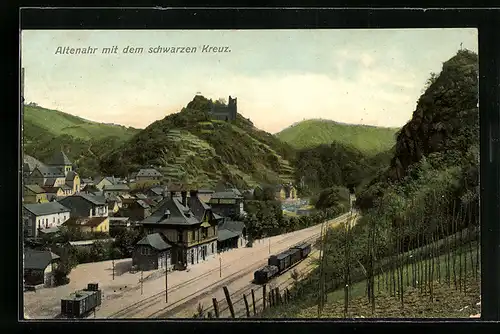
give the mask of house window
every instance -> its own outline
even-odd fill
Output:
[[[211,246],[211,252],[214,253],[214,243],[212,243]]]
[[[191,236],[193,241],[197,240],[196,239],[195,232],[194,230],[192,231],[191,232]]]
[[[146,247],[142,247],[141,250],[141,255],[145,255],[146,256],[150,255],[150,249]]]

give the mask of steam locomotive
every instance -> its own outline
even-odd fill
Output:
[[[254,282],[257,284],[264,284],[274,277],[280,275],[294,265],[303,260],[308,256],[311,251],[311,243],[303,243],[298,245],[294,246],[283,252],[276,255],[273,255],[268,258],[268,264],[262,268],[254,272]]]

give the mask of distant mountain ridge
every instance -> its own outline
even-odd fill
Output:
[[[368,125],[348,124],[326,119],[308,119],[294,124],[277,133],[276,136],[283,141],[298,149],[310,148],[325,144],[330,144],[334,142],[353,147],[366,154],[372,155],[389,150],[395,145],[395,135],[399,128],[386,128]]]

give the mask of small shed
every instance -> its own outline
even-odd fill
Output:
[[[135,244],[132,257],[133,266],[136,266],[140,270],[146,271],[164,268],[171,269],[172,265],[171,256],[171,250],[172,246],[167,242],[165,237],[160,233],[154,233],[146,236]]]
[[[55,285],[53,272],[57,267],[60,260],[60,257],[50,251],[46,251],[29,249],[25,249],[24,256],[24,276],[25,284],[29,286],[37,286],[42,285],[46,287],[51,287]]]

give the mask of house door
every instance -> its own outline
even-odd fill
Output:
[[[194,252],[192,249],[191,254],[191,264],[194,265]]]
[[[207,246],[203,246],[202,251],[202,258],[204,262],[206,258]]]

